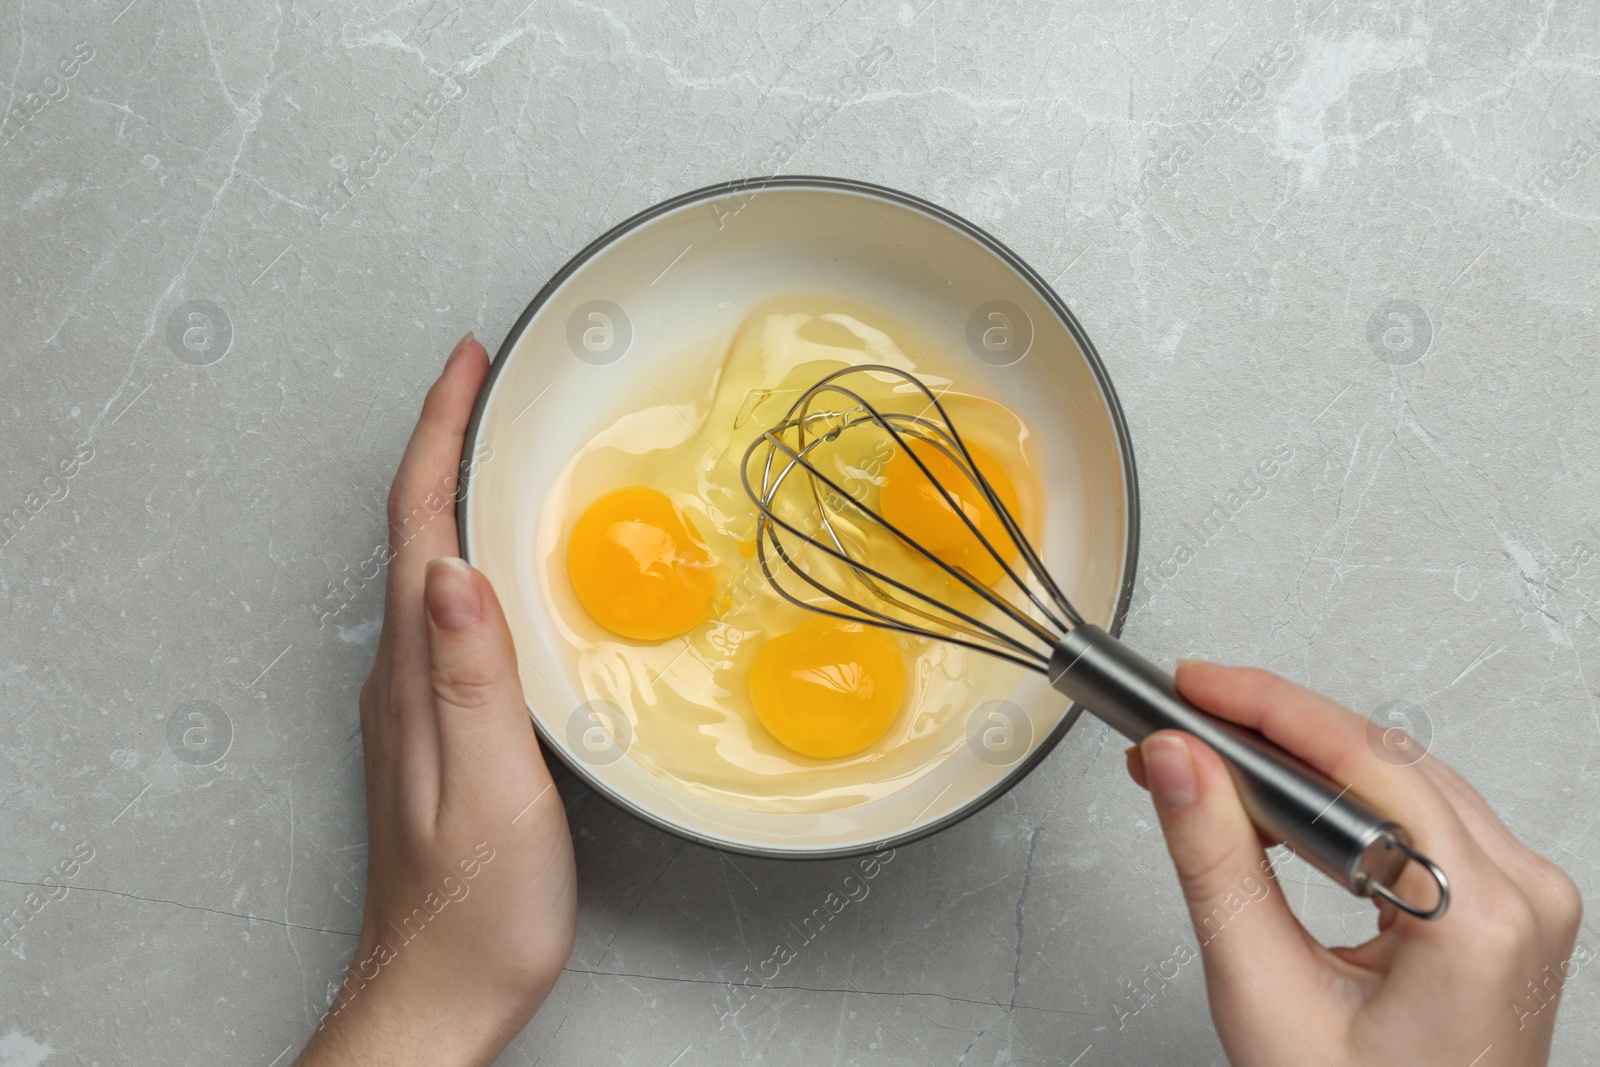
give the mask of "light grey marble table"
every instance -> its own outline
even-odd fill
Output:
[[[376,645],[381,582],[324,621],[329,583],[350,576],[383,537],[382,499],[421,398],[452,341],[470,327],[494,347],[540,284],[589,239],[655,200],[714,181],[776,171],[857,176],[930,198],[993,230],[1056,284],[1097,342],[1125,403],[1138,452],[1146,528],[1129,638],[1159,659],[1190,653],[1262,664],[1406,726],[1477,783],[1517,834],[1592,890],[1600,883],[1595,752],[1600,651],[1599,384],[1600,7],[1564,0],[1423,4],[928,3],[504,0],[475,4],[102,0],[57,4],[2,0],[0,60],[8,116],[0,133],[0,445],[0,696],[0,910],[10,916],[0,960],[0,1064],[286,1064],[314,1024],[354,946],[366,859],[355,697]],[[1147,799],[1125,780],[1119,741],[1086,722],[1021,787],[967,823],[898,852],[870,889],[731,1019],[729,985],[837,885],[850,864],[734,861],[645,827],[567,783],[583,886],[578,945],[560,986],[504,1064],[1221,1064],[1198,965],[1173,962],[1192,937]],[[1283,884],[1317,933],[1353,942],[1371,931],[1373,910],[1300,867]],[[1600,987],[1586,969],[1567,984],[1555,1062],[1594,1062]]]

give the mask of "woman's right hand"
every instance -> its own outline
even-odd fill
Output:
[[[1140,785],[1150,789],[1201,946],[1210,1007],[1219,1037],[1234,1067],[1280,1067],[1284,1065],[1489,1067],[1543,1065],[1548,1059],[1561,986],[1595,954],[1574,944],[1581,917],[1579,892],[1567,874],[1520,843],[1458,774],[1429,755],[1401,767],[1381,759],[1368,741],[1368,721],[1329,699],[1267,672],[1192,661],[1179,664],[1177,687],[1195,706],[1259,732],[1409,827],[1419,851],[1433,858],[1450,877],[1452,902],[1445,917],[1422,921],[1381,902],[1377,937],[1353,948],[1324,948],[1295,919],[1282,892],[1271,892],[1262,844],[1218,755],[1193,736],[1162,730],[1129,751],[1129,771]],[[1429,877],[1412,863],[1397,889],[1404,898],[1429,903],[1437,894]],[[1270,890],[1240,907],[1241,887],[1264,884]]]

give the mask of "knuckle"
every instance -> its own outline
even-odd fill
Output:
[[[1250,865],[1231,850],[1211,850],[1187,857],[1178,868],[1179,878],[1185,897],[1196,912],[1198,921],[1199,912],[1225,897],[1229,890],[1241,882],[1250,869]]]
[[[1582,895],[1574,881],[1563,869],[1540,857],[1538,864],[1547,900],[1546,910],[1548,919],[1553,922],[1564,936],[1575,932],[1581,924],[1583,912]]]
[[[435,666],[432,673],[432,687],[436,700],[448,706],[463,708],[483,708],[492,704],[500,691],[498,680],[468,674],[459,670]]]
[[[398,477],[390,489],[387,500],[387,517],[391,526],[398,527],[405,519],[410,509],[409,496],[403,483]]]
[[[1233,668],[1240,671],[1240,679],[1245,683],[1264,692],[1274,692],[1285,685],[1292,684],[1280,675],[1264,668],[1253,666]]]
[[[369,730],[379,727],[383,721],[385,705],[390,696],[390,690],[385,680],[374,670],[364,681],[359,693],[357,702],[360,724],[363,730]]]
[[[442,375],[433,381],[424,396],[420,414],[425,417],[436,418],[440,413],[440,408],[444,405],[447,392],[446,378]]]
[[[1479,936],[1495,953],[1511,959],[1522,949],[1537,940],[1539,926],[1537,914],[1531,902],[1513,887],[1508,885],[1493,890],[1479,904]]]
[[[433,382],[425,394],[419,411],[418,422],[418,430],[433,430],[445,428],[449,422],[450,388],[443,376]]]
[[[1259,667],[1251,666],[1236,668],[1240,672],[1238,684],[1240,691],[1254,694],[1257,700],[1275,704],[1279,704],[1293,700],[1300,689],[1295,683],[1272,671]]]

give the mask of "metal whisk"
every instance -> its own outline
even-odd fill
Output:
[[[1358,895],[1379,897],[1421,919],[1443,916],[1451,893],[1441,868],[1413,848],[1408,831],[1259,734],[1214,718],[1179,696],[1172,676],[1083,618],[1063,592],[963,440],[936,393],[917,377],[892,367],[868,364],[831,373],[800,395],[779,423],[754,440],[743,457],[743,486],[759,510],[756,542],[759,565],[774,590],[798,607],[838,618],[959,645],[1044,673],[1054,688],[1136,743],[1157,729],[1181,729],[1206,741],[1228,765],[1255,826]],[[872,435],[874,461],[883,460],[885,443],[905,453],[1002,572],[993,586],[980,581],[898,528],[870,498],[876,471],[859,470],[865,435]],[[1410,861],[1418,863],[1437,884],[1438,902],[1426,909],[1400,897],[1393,888]],[[972,512],[970,490],[976,490],[996,517],[1012,552],[985,536]],[[948,461],[969,485],[942,485],[927,460],[937,455]]]

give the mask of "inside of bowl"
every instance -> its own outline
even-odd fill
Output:
[[[463,515],[463,550],[500,593],[518,650],[527,702],[546,742],[596,788],[637,814],[686,836],[740,851],[818,856],[850,853],[918,835],[960,817],[1005,789],[1059,733],[1067,708],[1042,677],[1029,675],[1009,697],[1008,743],[997,752],[977,742],[945,756],[937,771],[872,801],[822,813],[754,811],[694,795],[657,778],[628,754],[628,723],[606,723],[613,743],[594,745],[595,716],[584,695],[576,691],[562,642],[548,614],[535,548],[541,505],[563,464],[607,421],[628,410],[659,403],[685,375],[707,374],[707,368],[682,366],[682,354],[733,332],[750,310],[786,292],[831,293],[876,306],[944,342],[951,376],[961,387],[1007,404],[1034,428],[1048,481],[1042,551],[1048,566],[1086,619],[1108,626],[1124,596],[1133,525],[1127,445],[1094,365],[1048,297],[996,247],[961,223],[895,194],[833,184],[792,182],[725,189],[684,199],[627,223],[558,278],[503,348],[468,445],[475,462]]]

